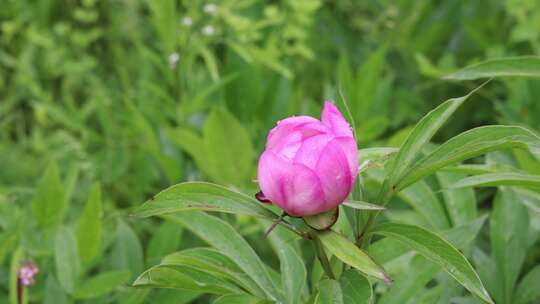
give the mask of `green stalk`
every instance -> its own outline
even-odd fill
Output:
[[[311,236],[314,246],[317,257],[320,262],[325,273],[329,278],[335,280],[335,276],[332,270],[330,263],[326,254],[324,250],[324,248],[321,242],[317,237],[316,235],[312,233]]]

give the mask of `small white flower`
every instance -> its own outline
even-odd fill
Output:
[[[215,31],[214,27],[210,25],[207,25],[202,28],[202,33],[207,36],[212,36],[215,32]]]
[[[190,26],[193,24],[193,21],[191,17],[187,16],[188,17],[185,17],[181,19],[181,23],[185,26],[189,27]]]
[[[171,69],[174,69],[178,63],[180,58],[180,56],[177,52],[173,52],[175,53],[170,54],[168,58],[169,65]]]
[[[210,15],[214,15],[217,11],[218,8],[216,4],[210,3],[208,3],[203,6],[203,11],[208,14]]]

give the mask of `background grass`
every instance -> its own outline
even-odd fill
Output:
[[[434,106],[451,97],[462,96],[477,84],[469,82],[447,82],[439,78],[463,66],[491,58],[540,54],[540,2],[533,0],[425,1],[329,1],[307,0],[255,1],[184,1],[4,0],[0,8],[0,274],[0,302],[8,302],[10,288],[8,273],[18,248],[22,256],[38,262],[41,270],[30,296],[32,302],[58,303],[83,298],[74,291],[99,273],[115,271],[117,285],[86,301],[111,302],[143,301],[149,290],[134,290],[123,286],[166,253],[204,243],[174,224],[128,218],[129,210],[171,184],[189,180],[208,180],[256,193],[255,174],[256,160],[263,147],[266,134],[276,121],[290,115],[319,115],[324,99],[333,99],[341,107],[341,96],[350,104],[360,147],[398,146],[416,121]],[[476,95],[442,131],[438,141],[483,124],[512,123],[540,131],[540,80],[529,79],[496,80]],[[60,271],[54,261],[59,243],[74,247],[82,235],[90,234],[96,229],[102,231],[95,254],[74,263],[82,267],[73,273],[74,288],[63,286]],[[259,228],[250,219],[229,219],[259,249],[272,266],[278,263],[264,242],[250,238]],[[99,208],[95,212],[99,227],[79,228],[92,189],[101,189]],[[51,201],[61,201],[51,214],[59,218],[44,226],[36,218],[36,199],[45,196]],[[151,303],[177,303],[194,298],[199,294],[152,291]],[[511,159],[540,175],[540,166],[524,153]],[[480,207],[488,213],[492,203],[492,191],[479,192]],[[531,246],[525,266],[531,268],[540,258],[540,246]],[[61,243],[56,231],[61,225],[69,231]],[[55,189],[57,194],[35,195]]]

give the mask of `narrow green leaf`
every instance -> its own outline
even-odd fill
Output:
[[[77,253],[77,242],[73,232],[69,229],[65,227],[61,227],[56,233],[55,244],[55,254],[54,254],[56,270],[56,274],[62,287],[66,292],[71,294],[73,292],[80,270],[80,264],[79,257]]]
[[[68,304],[68,297],[63,289],[56,280],[54,276],[50,273],[47,277],[45,287],[45,291],[44,295],[43,304]]]
[[[137,236],[130,226],[120,219],[117,222],[117,226],[115,236],[116,238],[114,242],[111,257],[111,261],[115,270],[127,270],[131,271],[132,275],[136,275],[143,271],[143,259],[142,246]]]
[[[362,161],[371,160],[377,160],[383,158],[387,158],[392,155],[398,152],[399,150],[398,148],[388,147],[373,147],[375,148],[371,148],[359,149],[358,153],[359,159],[362,163]]]
[[[429,223],[435,228],[440,229],[447,229],[450,227],[447,215],[441,202],[426,182],[420,181],[403,190],[398,193],[398,196],[402,199],[416,211]]]
[[[447,165],[459,162],[492,151],[510,148],[522,148],[526,149],[535,148],[540,148],[540,138],[530,131],[524,128],[516,126],[502,126],[496,125],[476,128],[457,135],[440,146],[434,151],[417,162],[404,174],[403,180],[400,181],[397,188],[402,189],[424,177]]]
[[[368,279],[353,269],[349,269],[344,272],[341,276],[339,280],[343,296],[343,304],[370,304],[373,302],[374,298],[373,292],[371,284]]]
[[[187,182],[178,184],[164,190],[135,210],[134,215],[140,217],[144,217],[168,214],[191,210],[203,210],[247,215],[275,220],[279,217],[264,206],[254,198],[218,185],[204,182]]]
[[[107,272],[101,273],[93,277],[82,283],[82,285],[76,288],[73,296],[77,299],[87,299],[99,297],[104,295],[112,291],[119,286],[127,282],[131,275],[129,271],[111,271]]]
[[[9,284],[9,298],[10,304],[19,304],[18,295],[18,287],[17,289],[18,281],[18,271],[22,261],[24,257],[22,248],[17,248],[13,253],[11,257],[10,265]]]
[[[317,304],[344,304],[343,299],[341,288],[338,281],[333,280],[329,279],[325,279],[319,282],[318,291],[314,303]]]
[[[447,240],[455,247],[461,250],[466,249],[474,241],[484,224],[488,216],[486,213],[485,215],[456,227],[441,232],[441,235]]]
[[[419,294],[426,284],[434,278],[440,271],[440,266],[428,260],[421,256],[417,256],[412,259],[410,266],[407,271],[396,277],[394,283],[387,292],[384,293],[378,302],[380,304],[409,303],[409,301]]]
[[[452,245],[436,234],[425,229],[415,226],[403,224],[387,223],[378,226],[371,232],[377,234],[396,239],[406,244],[440,266],[468,290],[488,303],[493,303],[478,276],[471,265],[463,255]]]
[[[202,48],[198,49],[201,55],[204,60],[209,71],[213,81],[218,81],[219,77],[218,66],[216,58],[212,52],[207,48]]]
[[[42,228],[52,228],[57,226],[62,222],[66,207],[66,203],[64,195],[64,189],[60,177],[56,163],[52,162],[47,168],[37,187],[37,190],[34,198],[32,202],[32,209],[38,223]]]
[[[484,187],[507,186],[532,187],[540,187],[540,176],[536,175],[523,174],[519,173],[491,173],[489,174],[485,174],[467,177],[449,186],[449,189],[455,189],[469,187]]]
[[[283,227],[278,226],[267,236],[280,261],[280,270],[283,289],[287,302],[293,304],[300,303],[301,296],[303,291],[306,287],[307,273],[304,262],[299,252],[293,246],[298,237],[294,234]],[[266,227],[272,223],[269,221],[264,221]]]
[[[271,300],[282,300],[276,285],[273,282],[264,264],[246,241],[226,222],[213,216],[200,212],[187,212],[164,216],[166,218],[173,221],[178,222],[231,259],[247,274],[255,281]]]
[[[500,77],[540,77],[540,57],[528,56],[524,56],[520,57],[514,57],[495,59],[483,62],[469,66],[442,78],[449,80],[472,80],[481,78]]]
[[[214,301],[213,300],[212,304],[271,304],[272,302],[262,299],[257,298],[250,295],[242,294],[243,295],[235,294],[232,294],[228,295],[224,295],[218,298]]]
[[[160,260],[164,256],[171,253],[175,252],[180,244],[181,238],[184,230],[179,224],[168,221],[163,221],[155,231],[147,246],[146,255],[147,262],[149,260],[148,264],[154,264]]]
[[[317,232],[316,235],[321,241],[325,248],[343,262],[357,269],[363,273],[374,278],[385,281],[387,283],[391,282],[390,278],[381,267],[374,262],[370,257],[349,240],[340,234],[331,230]]]
[[[101,192],[99,184],[96,184],[92,189],[89,198],[79,219],[77,233],[77,243],[78,251],[81,262],[87,263],[93,259],[99,252],[101,241],[101,228],[102,209]]]
[[[196,269],[188,267],[180,267],[154,266],[141,274],[132,285],[140,287],[172,288],[176,289],[216,294],[243,293],[236,285]]]
[[[540,290],[538,287],[538,282],[540,282],[540,265],[537,265],[524,276],[517,288],[515,295],[515,304],[525,304],[530,303],[536,299],[540,298]]]
[[[354,209],[361,210],[384,210],[386,209],[382,206],[365,202],[361,201],[358,201],[348,200],[342,203],[343,205]]]
[[[452,190],[450,189],[442,192],[444,199],[445,208],[448,212],[452,226],[460,226],[476,218],[477,216],[477,204],[475,195],[473,189],[456,189]],[[465,177],[463,174],[446,172],[437,172],[437,177],[440,187],[444,189],[455,182]]]
[[[264,297],[264,293],[249,276],[248,276],[231,260],[214,249],[208,248],[193,248],[171,254],[163,258],[160,265],[165,266],[185,266],[192,267],[210,274],[235,283],[256,296]]]
[[[212,177],[216,176],[215,169],[211,164],[210,157],[207,153],[205,145],[203,138],[193,131],[187,128],[179,128],[181,127],[173,129],[167,129],[166,133],[171,141],[188,154],[194,159],[197,166],[202,172],[208,176]]]
[[[415,126],[410,133],[397,154],[394,158],[389,168],[388,175],[384,183],[382,191],[386,192],[396,185],[404,176],[413,164],[416,159],[420,154],[422,149],[431,139],[435,134],[446,122],[455,111],[475,92],[483,86],[483,84],[465,96],[448,100],[437,107],[424,116]]]
[[[531,210],[537,213],[540,213],[540,193],[526,189],[514,187],[513,187],[508,190],[516,193],[522,199],[518,200],[518,201],[529,208]]]
[[[220,183],[227,184],[242,185],[249,181],[253,170],[253,161],[255,157],[254,149],[247,129],[230,113],[224,109],[220,108],[214,108],[209,115],[203,127],[204,140],[208,158],[209,165],[215,168],[216,176],[211,177]]]
[[[503,299],[498,300],[501,303],[512,303],[514,298],[514,288],[518,278],[527,253],[528,244],[529,216],[527,208],[518,202],[521,198],[514,193],[501,188],[495,198],[493,211],[490,220],[491,251],[495,261],[497,272],[498,281],[502,282],[502,291]]]
[[[440,234],[454,246],[459,249],[464,249],[475,239],[488,216],[483,216],[463,225],[447,230],[442,231]],[[383,265],[405,254],[411,250],[411,247],[405,243],[392,238],[385,238],[371,244],[368,250],[369,255],[374,257],[377,262]]]
[[[441,168],[441,171],[452,173],[456,173],[468,175],[474,175],[488,173],[493,173],[501,170],[500,169],[499,166],[490,165],[486,164],[460,164],[458,165],[445,167]]]

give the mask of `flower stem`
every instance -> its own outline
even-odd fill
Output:
[[[321,263],[323,269],[325,273],[330,279],[335,279],[336,278],[332,270],[330,263],[326,254],[324,250],[324,248],[321,242],[315,235],[311,234],[311,238],[312,238],[316,254],[320,263]]]

